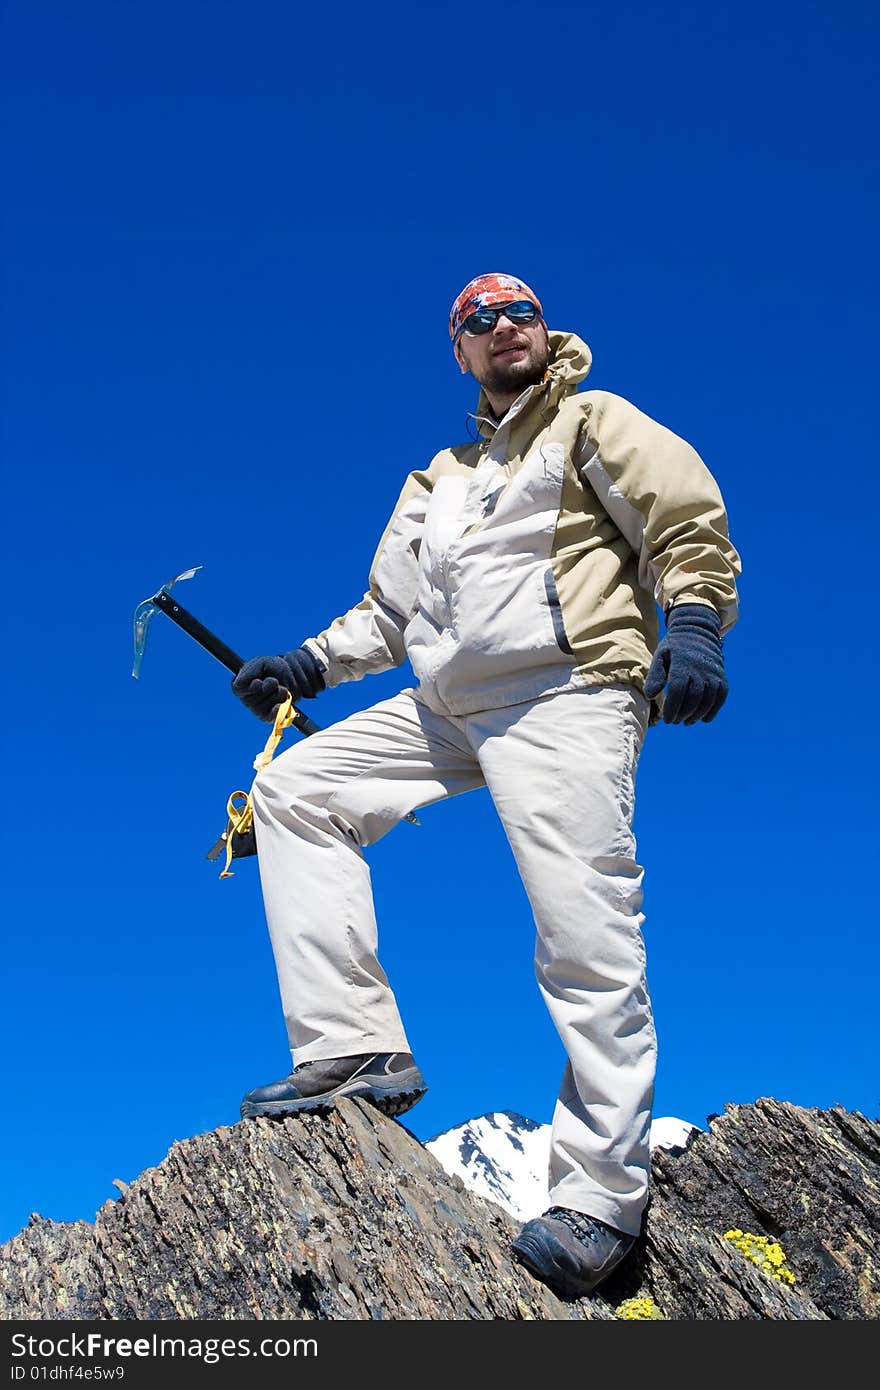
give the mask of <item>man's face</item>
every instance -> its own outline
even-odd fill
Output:
[[[542,381],[549,363],[550,349],[546,326],[541,318],[530,324],[515,324],[505,316],[502,309],[493,329],[487,333],[473,338],[463,332],[455,344],[456,357],[463,369],[469,371],[490,396],[507,396],[514,392],[518,394],[528,386]]]

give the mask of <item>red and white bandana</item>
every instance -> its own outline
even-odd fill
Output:
[[[449,318],[449,335],[454,343],[462,331],[464,322],[468,315],[479,309],[526,299],[535,304],[539,312],[543,316],[542,304],[529,286],[516,277],[498,273],[479,275],[466,285],[453,303]]]

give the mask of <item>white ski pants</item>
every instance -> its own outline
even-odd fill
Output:
[[[536,980],[569,1059],[552,1121],[549,1202],[587,1213],[637,1235],[647,1195],[656,1040],[646,982],[641,910],[643,869],[636,861],[633,819],[635,774],[647,725],[648,701],[634,685],[620,684],[563,691],[526,702],[462,716],[436,714],[410,688],[298,742],[257,774],[252,791],[262,889],[294,1063],[371,1052],[411,1051],[393,994],[377,956],[377,929],[364,847],[374,844],[412,809],[486,785],[512,849],[536,921]]]

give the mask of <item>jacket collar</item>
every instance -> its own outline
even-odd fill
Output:
[[[484,439],[491,439],[502,425],[509,425],[527,409],[540,401],[545,409],[556,406],[562,398],[575,392],[590,370],[592,359],[589,346],[576,335],[569,333],[548,331],[551,353],[547,374],[543,382],[527,387],[509,408],[502,420],[496,421],[492,415],[489,401],[484,390],[480,391],[476,412],[472,417]]]

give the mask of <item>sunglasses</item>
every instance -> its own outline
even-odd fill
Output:
[[[461,330],[469,336],[480,336],[492,331],[501,315],[506,317],[513,323],[519,325],[531,324],[539,318],[539,311],[533,302],[523,300],[495,307],[487,307],[474,311],[465,318]]]

